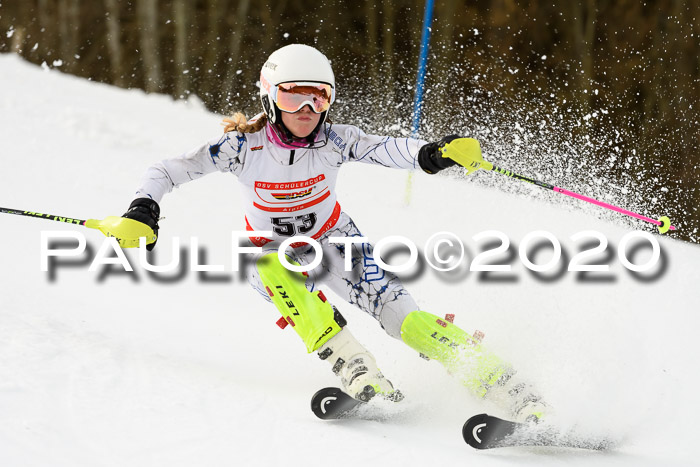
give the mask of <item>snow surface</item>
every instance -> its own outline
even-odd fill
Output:
[[[220,280],[204,282],[187,269],[181,279],[162,284],[139,268],[137,251],[126,252],[137,272],[105,275],[88,271],[89,257],[79,266],[58,268],[54,280],[40,270],[40,231],[65,230],[84,233],[94,253],[104,240],[98,231],[25,217],[0,214],[0,466],[59,466],[402,465],[697,465],[699,356],[700,247],[655,235],[661,246],[663,266],[637,279],[617,260],[617,246],[627,230],[581,213],[453,179],[416,173],[411,206],[403,206],[406,172],[353,163],[344,168],[339,181],[339,200],[372,242],[390,235],[405,235],[422,247],[427,238],[439,231],[455,232],[464,242],[470,259],[484,245],[471,239],[476,233],[497,229],[508,235],[515,253],[509,280],[486,280],[473,271],[444,276],[428,268],[405,282],[421,307],[437,314],[456,313],[456,323],[469,331],[484,330],[488,346],[509,360],[541,388],[561,423],[619,438],[619,448],[604,453],[557,449],[514,449],[479,453],[462,442],[461,426],[469,416],[485,411],[499,415],[499,409],[472,397],[435,362],[422,361],[407,346],[386,336],[374,320],[329,294],[351,324],[352,332],[374,352],[383,370],[407,396],[405,401],[365,420],[322,422],[309,411],[309,397],[320,387],[338,384],[327,363],[306,352],[294,332],[275,327],[277,315],[230,267],[230,232],[243,226],[235,177],[217,173],[178,189],[164,200],[157,262],[168,262],[174,238],[198,237],[210,264],[223,264],[228,272],[216,274]],[[177,155],[220,133],[219,119],[196,102],[173,102],[171,98],[97,84],[28,64],[11,54],[0,58],[0,139],[1,143],[0,204],[5,207],[98,219],[125,212],[143,172],[153,161]],[[593,258],[612,267],[609,273],[590,273],[587,280],[566,270],[545,281],[523,267],[516,245],[529,231],[548,230],[562,243],[567,260],[582,246],[569,237],[593,228],[609,239],[608,254]],[[552,253],[546,248],[533,259],[545,263]],[[641,249],[634,262],[643,263],[649,249]]]

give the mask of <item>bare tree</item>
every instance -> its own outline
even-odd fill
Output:
[[[382,4],[382,38],[384,65],[383,73],[390,78],[386,80],[387,86],[387,92],[389,96],[395,96],[394,76],[395,72],[394,61],[395,49],[394,38],[396,33],[395,30],[395,18],[396,14],[395,9],[394,0],[385,0]]]
[[[189,88],[191,80],[191,75],[189,67],[190,62],[189,57],[189,41],[188,32],[193,22],[190,21],[191,15],[190,0],[173,0],[173,13],[175,28],[174,63],[175,76],[174,79],[174,94],[176,98],[184,98]]]
[[[276,38],[276,25],[282,22],[282,14],[287,7],[288,0],[279,0],[275,1],[271,0],[265,0],[260,9],[261,18],[265,28],[265,32],[262,39],[262,49],[266,54],[272,52],[271,48],[273,47],[275,36]]]
[[[218,62],[219,56],[224,48],[221,40],[220,31],[221,18],[226,7],[227,0],[209,0],[207,3],[207,32],[204,45],[204,61],[202,69],[203,77],[200,88],[204,93],[216,98],[216,90],[220,83],[220,76],[218,70]]]
[[[239,70],[241,65],[240,58],[247,17],[250,4],[250,0],[239,0],[237,11],[230,24],[231,31],[229,45],[229,57],[228,72],[224,83],[227,94],[229,100],[238,94]]]
[[[365,3],[366,29],[367,37],[367,41],[365,45],[369,63],[369,73],[371,81],[376,81],[379,75],[378,68],[378,39],[378,16],[377,11],[378,7],[374,0],[366,0]]]
[[[80,23],[80,0],[59,0],[58,4],[60,52],[60,57],[64,63],[64,69],[69,72],[75,71],[78,52],[78,35]]]
[[[125,87],[125,82],[123,72],[123,55],[121,43],[121,29],[120,12],[118,0],[105,0],[105,7],[107,11],[106,21],[107,31],[106,43],[109,54],[112,81],[116,86]]]
[[[13,30],[11,37],[11,41],[10,50],[15,53],[21,55],[26,52],[24,45],[27,34],[27,28],[22,25],[17,25]]]
[[[590,102],[591,92],[585,92],[593,79],[593,71],[594,49],[595,30],[597,15],[596,0],[585,0],[585,6],[577,0],[575,0],[567,3],[573,27],[571,28],[574,57],[581,65],[581,70],[576,74],[579,93],[579,102],[585,110],[590,109],[591,101]]]
[[[457,2],[449,0],[438,6],[433,23],[433,28],[436,32],[435,37],[430,47],[433,52],[431,55],[437,55],[439,61],[433,61],[428,64],[429,68],[438,72],[433,74],[432,81],[440,87],[437,96],[432,97],[435,101],[439,101],[441,106],[449,105],[451,94],[445,91],[448,89],[449,83],[453,78],[451,72],[454,68],[454,63],[456,60],[456,56],[454,44],[454,33],[457,22]]]
[[[137,0],[137,11],[142,62],[145,79],[145,90],[148,92],[157,92],[161,90],[162,84],[162,77],[160,59],[158,52],[159,39],[158,18],[158,0]]]
[[[691,4],[693,9],[688,11],[688,17],[692,18],[693,32],[694,41],[690,48],[695,50],[690,54],[695,56],[695,70],[694,75],[696,79],[700,78],[700,21],[697,20],[700,18],[700,2],[694,0]]]
[[[40,51],[43,56],[50,56],[55,55],[56,51],[55,49],[57,30],[57,22],[55,21],[56,13],[56,8],[54,2],[50,0],[38,0],[37,7],[37,16],[41,33],[41,44]]]

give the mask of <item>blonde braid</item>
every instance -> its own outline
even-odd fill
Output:
[[[224,132],[237,131],[241,133],[255,133],[261,130],[267,124],[267,115],[263,113],[253,117],[249,122],[244,114],[240,112],[236,112],[232,117],[227,117],[223,119],[224,128]]]

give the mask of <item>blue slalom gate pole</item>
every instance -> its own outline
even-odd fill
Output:
[[[423,21],[423,27],[416,85],[416,90],[414,100],[413,118],[411,128],[411,136],[416,138],[420,127],[420,123],[423,104],[423,95],[428,56],[432,20],[433,18],[434,0],[426,0]],[[413,175],[412,170],[408,175],[405,196],[405,204],[409,206],[411,199]]]
[[[415,94],[412,127],[412,136],[415,137],[419,130],[423,103],[423,97],[427,64],[434,5],[434,0],[427,0],[425,6],[421,43]]]

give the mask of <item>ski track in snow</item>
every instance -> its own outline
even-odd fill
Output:
[[[137,271],[135,275],[111,274],[101,279],[86,266],[59,268],[53,281],[40,268],[40,231],[82,231],[95,252],[103,239],[98,232],[37,219],[0,214],[0,463],[4,466],[75,466],[306,465],[321,462],[344,466],[473,463],[477,465],[696,465],[698,355],[700,247],[658,236],[666,269],[653,281],[637,280],[610,255],[611,270],[602,281],[581,281],[571,272],[549,281],[538,280],[515,258],[510,282],[480,281],[474,272],[448,278],[429,270],[406,283],[421,307],[437,314],[456,313],[459,326],[486,331],[486,343],[536,382],[556,410],[559,423],[616,437],[621,443],[613,452],[598,453],[559,449],[513,449],[490,452],[474,452],[461,439],[461,424],[470,416],[484,411],[502,416],[495,407],[474,399],[435,363],[422,361],[408,347],[387,337],[373,319],[343,303],[338,304],[357,337],[373,351],[385,373],[408,395],[399,407],[371,412],[367,420],[320,422],[309,411],[309,398],[320,387],[338,384],[326,363],[306,354],[295,333],[276,328],[277,312],[230,271],[221,283],[202,283],[193,272],[172,284],[159,283],[139,269],[136,251],[126,252]],[[0,55],[2,169],[0,173],[0,206],[85,218],[123,214],[148,164],[188,150],[220,132],[219,118],[195,102],[174,102],[168,97],[94,83],[24,63],[15,55]],[[421,246],[436,231],[456,232],[465,243],[469,259],[478,251],[472,236],[486,230],[503,230],[515,245],[531,230],[550,230],[562,243],[568,258],[578,250],[570,235],[592,229],[605,233],[613,253],[627,230],[571,209],[520,198],[446,177],[415,174],[412,206],[402,206],[407,173],[359,164],[345,166],[339,180],[339,201],[372,241],[391,235],[405,235]],[[229,271],[230,231],[243,227],[235,177],[215,174],[177,190],[165,198],[157,258],[164,263],[171,255],[172,237],[198,237],[210,264],[224,264]]]

